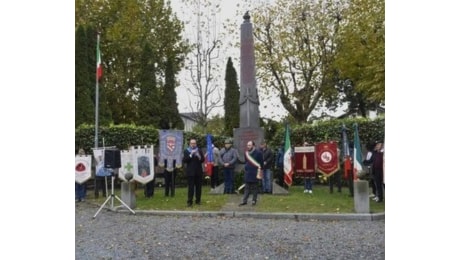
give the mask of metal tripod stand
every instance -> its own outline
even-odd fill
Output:
[[[102,209],[109,201],[110,199],[111,203],[111,210],[115,209],[114,208],[114,198],[116,199],[131,212],[135,215],[135,211],[134,211],[124,202],[116,195],[114,193],[114,178],[115,180],[114,172],[112,172],[111,179],[111,192],[110,196],[108,196],[104,203],[103,203],[93,217],[93,219],[95,218]]]

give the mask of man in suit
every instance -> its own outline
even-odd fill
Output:
[[[203,171],[203,163],[205,158],[203,152],[198,148],[196,139],[191,138],[189,142],[189,147],[184,150],[183,162],[186,164],[185,172],[187,177],[188,189],[188,193],[187,206],[191,208],[192,204],[194,195],[195,195],[195,204],[201,205],[201,199]]]

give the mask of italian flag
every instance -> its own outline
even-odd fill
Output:
[[[97,39],[97,55],[96,72],[96,78],[98,82],[101,79],[102,75],[102,66],[100,50],[99,45],[99,40],[100,36],[98,34]]]
[[[286,125],[285,136],[285,143],[284,152],[285,150],[284,157],[284,182],[289,186],[293,185],[292,184],[293,175],[292,158],[292,152],[290,138],[289,129],[288,125]]]
[[[354,143],[353,170],[353,180],[357,180],[359,174],[363,171],[362,158],[362,154],[360,141],[358,133],[358,126],[355,122],[354,127],[355,128],[354,135]]]

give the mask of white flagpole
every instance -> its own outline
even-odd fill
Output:
[[[99,97],[98,70],[98,58],[100,55],[99,44],[100,36],[98,32],[97,37],[97,48],[96,67],[96,83],[95,102],[95,148],[98,148],[98,127],[99,121],[98,123],[99,105]]]

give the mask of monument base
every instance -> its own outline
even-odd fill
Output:
[[[245,161],[244,156],[245,153],[247,148],[247,143],[250,141],[254,141],[256,144],[256,148],[260,148],[259,147],[261,143],[263,139],[264,141],[264,132],[263,128],[257,127],[245,127],[243,128],[236,128],[233,130],[233,134],[234,138],[233,146],[238,152],[238,154],[240,162],[244,162]]]
[[[272,184],[272,194],[275,195],[285,195],[289,194],[289,191],[284,188],[277,183],[278,182],[273,181]]]
[[[353,182],[354,188],[354,200],[355,212],[358,213],[370,213],[369,194],[369,188],[368,181],[361,180],[357,180]]]
[[[223,183],[219,185],[209,192],[209,194],[213,195],[224,194],[224,190],[225,186],[224,183]]]
[[[122,182],[121,185],[121,200],[125,203],[132,209],[134,209],[136,206],[136,199],[134,189],[135,191],[135,183],[133,182]]]

